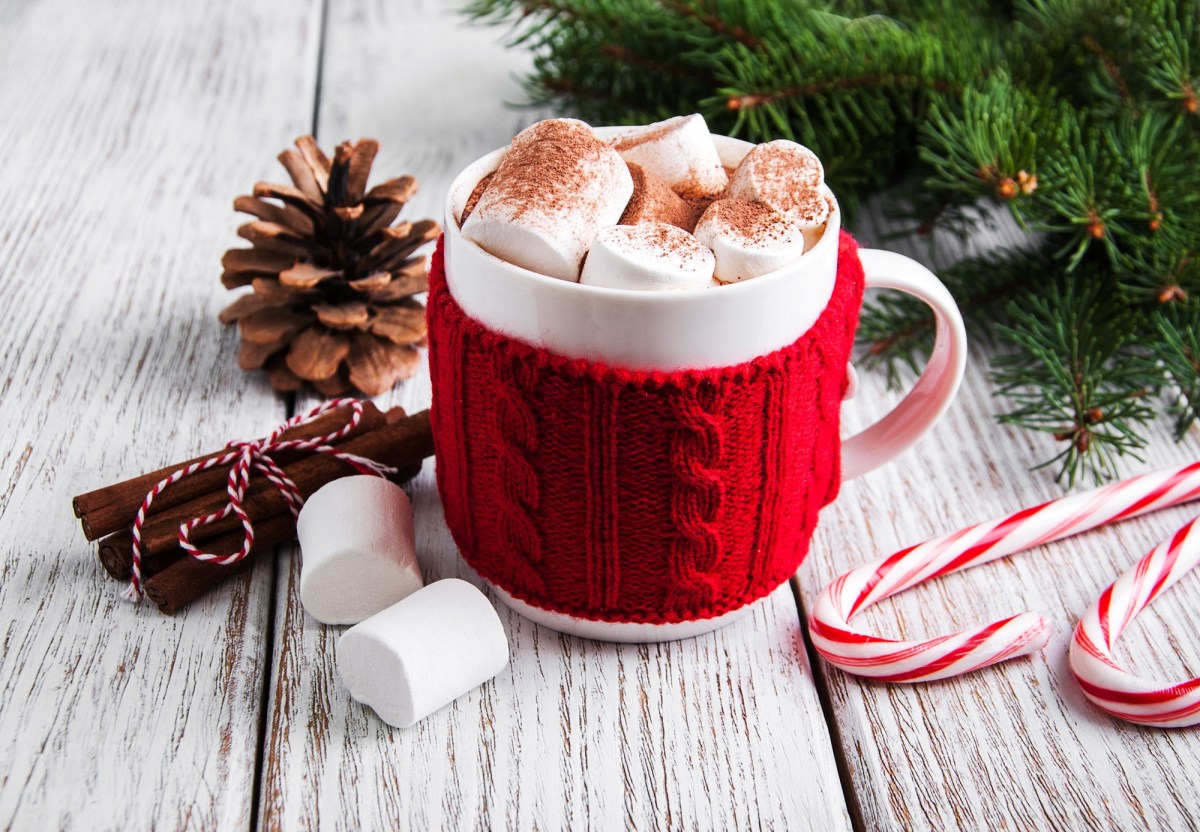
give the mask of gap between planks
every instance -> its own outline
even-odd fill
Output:
[[[855,832],[868,832],[859,798],[855,790],[849,768],[850,764],[844,739],[837,721],[827,673],[828,668],[817,652],[810,635],[807,624],[808,614],[803,601],[798,574],[789,578],[789,585],[796,608],[798,624],[824,718],[828,729],[839,779],[852,826]]]
[[[279,576],[281,552],[288,544],[275,547],[270,560],[270,572],[268,584],[273,589],[264,627],[265,639],[262,646],[264,671],[262,675],[259,702],[259,714],[249,820],[249,829],[258,831],[260,823],[266,765],[271,694],[274,684],[274,647],[281,600],[275,590]],[[310,134],[320,142],[318,131],[321,103],[330,0],[320,0],[320,10],[316,16],[318,21],[317,46],[315,52],[315,73],[312,111],[309,126]],[[284,396],[286,418],[290,420],[297,414],[298,396],[294,391]]]

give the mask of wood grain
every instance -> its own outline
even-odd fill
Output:
[[[850,827],[822,712],[797,625],[797,603],[786,585],[746,619],[712,636],[669,645],[621,646],[570,638],[535,626],[498,605],[510,640],[512,663],[500,676],[409,730],[390,729],[365,707],[351,701],[336,674],[333,649],[339,632],[305,616],[298,602],[299,564],[295,556],[280,573],[278,642],[273,673],[261,823],[265,829],[331,828],[609,829],[779,828],[798,824],[820,830]],[[447,3],[359,3],[336,3],[329,19],[320,129],[324,144],[368,134],[381,140],[378,175],[414,172],[423,186],[407,217],[441,216],[441,203],[453,174],[480,155],[502,144],[537,115],[504,107],[521,95],[510,74],[524,67],[522,54],[500,50],[494,31],[463,29]],[[450,576],[479,581],[460,561],[443,520],[430,465],[409,487],[417,522],[417,543],[427,581]],[[394,401],[412,409],[429,405],[429,381],[425,371],[396,390]],[[445,85],[451,96],[423,88],[418,76]],[[363,86],[364,66],[374,82]]]
[[[258,178],[279,178],[273,155],[311,125],[324,14],[320,1],[192,4],[0,0],[0,144],[6,156],[0,186],[0,564],[0,829],[269,828],[846,828],[885,829],[1179,829],[1200,827],[1200,733],[1129,727],[1093,710],[1074,687],[1064,656],[1075,617],[1114,577],[1191,514],[1188,508],[1170,510],[956,575],[869,609],[865,623],[888,635],[925,636],[1028,607],[1048,613],[1058,630],[1045,654],[948,682],[906,687],[867,683],[807,663],[792,592],[783,587],[750,617],[712,636],[670,645],[614,646],[560,636],[502,610],[514,661],[499,677],[408,731],[390,729],[347,695],[336,675],[332,650],[339,632],[305,617],[298,601],[299,558],[287,553],[273,585],[261,566],[172,619],[120,602],[70,516],[70,495],[274,426],[286,412],[264,381],[236,369],[236,335],[214,321],[228,297],[218,284],[220,252],[236,241],[231,199]],[[495,45],[496,30],[463,28],[450,0],[332,2],[321,88],[320,137],[325,145],[368,134],[383,141],[378,174],[412,172],[423,181],[407,217],[438,216],[451,175],[538,116],[504,106],[522,96],[512,77],[529,59]],[[849,484],[826,512],[796,586],[804,601],[848,567],[943,531],[1061,494],[1049,475],[1026,469],[1051,453],[1048,440],[999,426],[978,349],[961,396],[941,427],[895,464]],[[1140,618],[1122,643],[1132,667],[1166,681],[1200,672],[1200,576],[1190,576]],[[429,465],[410,488],[426,577],[476,577],[463,567],[447,534]],[[844,410],[849,428],[876,418],[895,401],[879,373],[863,373],[860,396]],[[1200,434],[1174,446],[1162,429],[1132,473],[1200,457]],[[387,398],[412,410],[429,405],[429,381],[424,372]],[[878,243],[889,228],[876,213],[867,216],[859,237]],[[1003,227],[972,239],[977,250],[1014,236]],[[847,772],[848,799],[839,782],[835,751]],[[824,693],[835,730],[827,729],[818,692]]]
[[[235,581],[173,620],[118,600],[119,586],[104,577],[70,512],[70,495],[272,427],[286,414],[282,402],[263,384],[237,370],[235,337],[215,321],[225,298],[219,282],[221,251],[236,240],[231,197],[268,171],[274,154],[310,121],[315,76],[318,10],[315,3],[90,3],[45,0],[35,3],[0,2],[0,145],[5,151],[0,182],[0,439],[0,829],[236,829],[250,824],[270,593],[269,567]]]
[[[867,610],[862,623],[889,637],[926,638],[1031,608],[1046,614],[1055,625],[1055,635],[1043,654],[945,682],[906,686],[860,681],[822,663],[841,739],[841,747],[865,829],[1183,829],[1200,827],[1200,805],[1193,786],[1200,777],[1200,733],[1133,727],[1101,714],[1084,700],[1067,668],[1066,651],[1077,618],[1110,582],[1199,509],[1195,504],[1150,515],[941,579]],[[811,555],[798,575],[806,605],[827,582],[850,567],[979,520],[1008,513],[1064,493],[1048,471],[1029,472],[1028,467],[1053,454],[1053,440],[996,424],[983,351],[975,348],[962,392],[942,424],[897,462],[846,485],[838,502],[824,511]],[[1200,646],[1193,637],[1200,627],[1200,575],[1192,575],[1157,602],[1128,632],[1119,651],[1140,671],[1167,682],[1192,677],[1200,670]],[[1181,446],[1172,444],[1165,428],[1153,433],[1145,463],[1125,462],[1126,475],[1162,468],[1200,457],[1196,430]],[[883,374],[867,372],[856,400],[843,409],[849,428],[856,429],[882,414],[897,398],[883,385]],[[859,237],[867,245],[880,241],[889,227],[874,215]],[[977,248],[1013,238],[1014,228],[1006,224],[974,240]],[[951,243],[939,252],[947,261],[959,253]],[[922,249],[899,250],[928,260]]]

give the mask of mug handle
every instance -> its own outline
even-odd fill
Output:
[[[860,249],[858,253],[865,273],[865,288],[890,289],[902,291],[921,300],[932,309],[936,322],[935,342],[928,363],[914,387],[894,409],[874,424],[842,442],[842,480],[848,480],[881,466],[908,448],[940,419],[957,392],[964,374],[967,351],[966,333],[960,312],[950,293],[932,272],[912,259],[896,253],[882,250]]]

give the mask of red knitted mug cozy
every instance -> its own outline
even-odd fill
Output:
[[[847,367],[865,282],[853,238],[841,234],[837,280],[829,304],[808,332],[790,346],[737,366],[666,373],[631,371],[562,356],[490,330],[464,313],[446,287],[441,240],[432,259],[428,303],[429,354],[433,388],[432,425],[437,453],[436,472],[447,524],[464,558],[482,577],[533,606],[590,619],[617,622],[672,623],[720,616],[767,595],[792,575],[806,555],[819,510],[836,496],[840,483],[840,407],[847,383]]]

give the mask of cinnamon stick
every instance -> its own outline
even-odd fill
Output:
[[[98,544],[98,558],[106,573],[112,578],[124,581],[129,580],[132,574],[132,534],[126,529],[103,538]],[[149,576],[171,565],[171,552],[163,551],[152,554],[144,551],[142,566],[143,577]],[[180,557],[187,554],[176,546],[177,553]]]
[[[278,515],[255,523],[255,542],[246,558],[231,564],[221,564],[196,560],[177,547],[173,554],[180,558],[143,582],[146,595],[164,614],[173,614],[227,579],[249,569],[260,554],[271,550],[294,537],[295,529],[291,515]],[[218,552],[235,552],[242,546],[241,533],[231,533],[213,539],[211,549]]]
[[[131,523],[145,496],[154,485],[171,474],[191,464],[220,456],[228,449],[221,450],[77,496],[73,500],[74,513],[80,518],[85,536],[90,541],[118,531]],[[228,467],[218,466],[182,479],[156,498],[152,512],[157,514],[209,494],[223,491]],[[330,411],[305,424],[291,429],[282,436],[286,439],[306,439],[330,433],[346,423],[351,413],[348,406]],[[383,426],[388,418],[371,402],[363,402],[363,416],[355,430],[336,444],[340,446],[355,437]],[[281,453],[282,461],[296,456],[299,452]]]
[[[173,614],[228,579],[249,569],[260,554],[295,539],[295,521],[288,510],[262,520],[255,519],[255,540],[247,557],[233,564],[221,564],[196,560],[178,547],[160,554],[155,561],[166,566],[155,569],[143,585],[146,596],[165,614]],[[235,531],[220,535],[208,541],[205,548],[213,552],[236,552],[243,542],[242,532],[240,528]],[[420,469],[420,461],[399,472],[395,478],[411,479]],[[412,418],[424,416],[427,420],[428,410]]]
[[[403,483],[419,473],[423,458],[434,453],[428,411],[408,416],[399,416],[396,409],[386,414],[384,426],[338,445],[339,449],[400,469],[391,479]],[[144,570],[151,572],[162,569],[159,558],[170,558],[178,550],[178,531],[181,524],[192,518],[219,510],[227,500],[222,478],[220,490],[151,516],[142,527]],[[295,484],[305,499],[328,481],[357,473],[350,465],[327,455],[314,454],[286,466],[285,471]],[[256,477],[247,490],[243,505],[256,526],[256,544],[258,523],[282,515],[293,525],[289,540],[294,536],[294,522],[286,502],[276,488],[263,478]],[[132,562],[132,538],[127,528],[105,538],[98,547],[99,560],[107,573],[122,581],[130,577]],[[241,524],[236,516],[231,516],[193,530],[193,541],[211,550],[210,540],[229,534],[236,534],[241,541]]]
[[[428,421],[428,410],[362,435],[337,447],[342,450],[394,467],[405,467],[432,453],[432,438]],[[158,552],[173,548],[177,542],[179,526],[189,519],[217,511],[225,505],[227,498],[224,490],[176,507],[148,519],[141,529],[145,551]],[[312,454],[283,468],[295,484],[302,498],[306,499],[324,484],[344,476],[354,475],[359,472],[347,463],[325,454]],[[244,495],[242,506],[252,519],[290,512],[285,498],[265,477],[255,477]],[[241,528],[241,521],[233,514],[194,530],[193,536],[196,541],[205,540]]]
[[[150,523],[143,527],[143,575],[157,574],[187,555],[178,545],[178,527],[188,517],[183,517],[169,529],[155,528],[152,535],[147,534]],[[128,580],[132,574],[132,534],[126,529],[103,538],[98,545],[98,558],[107,575],[118,580]],[[241,543],[243,533],[238,522],[233,528],[222,533],[213,531],[213,524],[196,529],[192,539],[195,544],[203,543],[206,551],[222,551],[221,541],[236,538],[237,542],[229,551],[235,550]],[[273,521],[279,517],[285,517],[290,523],[291,534],[278,542],[295,538],[294,519],[286,505],[283,510],[264,518],[253,517],[256,546],[261,538],[260,522]],[[402,468],[388,479],[401,484],[415,477],[421,471],[421,460]],[[221,500],[227,499],[222,491]]]

